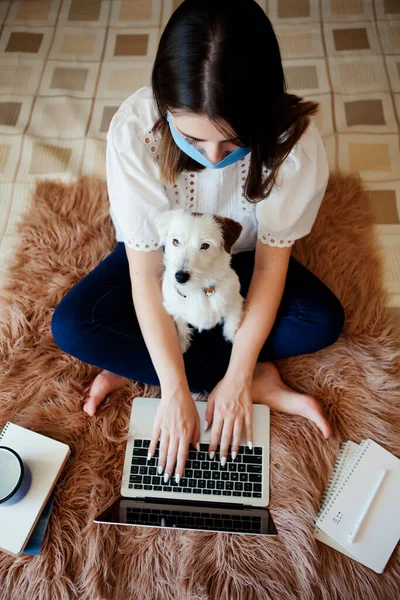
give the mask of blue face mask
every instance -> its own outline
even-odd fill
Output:
[[[250,152],[250,148],[247,147],[243,148],[238,148],[216,164],[211,163],[204,155],[191,144],[176,130],[168,112],[167,116],[167,120],[174,140],[177,145],[184,153],[188,155],[196,161],[208,168],[215,169],[223,168],[232,164],[245,157]]]

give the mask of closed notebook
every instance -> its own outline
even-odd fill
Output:
[[[0,548],[16,555],[20,554],[26,545],[31,534],[49,497],[59,475],[70,453],[69,447],[65,444],[27,429],[8,422],[0,432],[0,445],[7,446],[15,450],[30,468],[32,479],[31,485],[26,495],[18,502],[12,505],[0,506]]]
[[[363,441],[354,452],[354,446],[347,455],[347,464],[341,466],[342,471],[325,500],[316,520],[316,538],[325,541],[319,530],[328,536],[328,544],[348,555],[378,573],[382,573],[400,537],[400,460],[372,440],[368,439]],[[352,543],[349,538],[356,530],[357,532]],[[345,448],[341,457],[347,452]]]
[[[349,441],[342,445],[340,453],[334,466],[333,471],[327,485],[321,500],[319,510],[314,520],[315,524],[318,520],[319,516],[323,513],[339,484],[344,473],[350,465],[351,460],[359,446],[359,444]],[[313,532],[314,537],[327,545],[356,560],[358,559],[343,546],[342,546],[322,530],[315,525]]]

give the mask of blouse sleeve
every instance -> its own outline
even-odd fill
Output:
[[[262,242],[272,246],[292,246],[296,240],[305,236],[310,232],[315,221],[327,187],[329,175],[329,167],[323,142],[315,126],[311,124],[282,164],[278,173],[277,181],[269,196],[255,205],[258,224],[258,237]]]
[[[122,105],[113,117],[107,134],[106,163],[107,184],[112,218],[124,241],[130,247],[139,251],[148,251],[157,250],[160,246],[160,239],[154,223],[155,215],[170,208],[170,201],[160,180],[159,169],[156,159],[150,154],[150,150],[136,132],[142,127],[143,131],[146,124],[140,123],[140,114],[136,115],[129,105]]]

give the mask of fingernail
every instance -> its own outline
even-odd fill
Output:
[[[200,451],[200,446],[199,441],[196,445],[196,449],[199,453]]]
[[[204,430],[202,431],[206,431],[208,428],[208,423],[209,422],[205,421],[204,426]]]
[[[210,459],[213,459],[215,454],[215,453],[216,452],[212,451],[209,453]]]
[[[164,475],[164,483],[167,483],[169,479],[169,474],[166,472]]]
[[[221,466],[224,466],[226,462],[226,458],[224,455],[221,460]]]
[[[152,455],[151,456],[151,452],[149,451],[147,456],[147,460],[150,460]]]
[[[234,450],[231,454],[232,458],[232,460],[236,460],[235,459],[237,455],[237,454]]]
[[[158,466],[158,474],[159,474],[161,475],[163,471],[163,467],[162,466]]]
[[[180,475],[178,474],[175,475],[175,480],[177,484],[179,483],[180,479]]]
[[[252,442],[250,441],[249,440],[248,445],[249,449],[251,450],[253,446],[252,447]]]

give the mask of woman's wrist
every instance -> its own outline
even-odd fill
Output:
[[[250,363],[246,365],[241,364],[237,364],[230,362],[226,371],[225,377],[231,381],[235,382],[235,385],[246,385],[251,383],[253,376],[255,365],[253,368]]]
[[[162,393],[163,397],[178,399],[185,399],[191,394],[189,386],[185,375],[182,377],[177,377],[173,378],[169,377],[164,380],[160,381]]]

